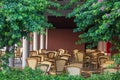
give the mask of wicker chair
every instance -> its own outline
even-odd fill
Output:
[[[59,58],[61,59],[65,59],[67,62],[67,64],[70,64],[70,59],[71,55],[69,54],[62,54],[64,55],[60,55]]]
[[[83,52],[78,52],[77,55],[77,62],[81,62],[82,64],[83,60],[84,54]]]
[[[43,64],[48,65],[47,73],[48,72],[49,72],[52,66],[52,63],[48,61],[43,61],[39,64]]]
[[[91,67],[95,69],[97,69],[99,65],[98,62],[98,55],[96,55],[100,52],[94,52],[93,54],[92,52],[90,64],[93,65]]]
[[[41,56],[35,55],[37,56],[32,56],[29,58],[33,58],[37,59],[38,64],[40,64],[42,60]]]
[[[61,60],[62,59],[66,59],[67,60],[72,56],[69,54],[62,54],[64,55],[60,55]]]
[[[26,60],[28,67],[31,67],[29,68],[35,69],[38,63],[38,59],[34,58],[27,58]]]
[[[86,53],[92,53],[96,52],[96,49],[86,49]]]
[[[73,52],[74,58],[74,62],[77,62],[78,56],[77,58],[77,53],[80,51],[78,49],[74,49]]]
[[[64,59],[59,59],[55,60],[55,71],[51,71],[49,74],[53,75],[57,75],[63,73],[65,69],[65,66],[67,61]]]
[[[59,50],[59,55],[65,54],[65,50],[63,49],[59,49],[58,52]]]
[[[54,52],[51,52],[47,53],[47,58],[52,59],[56,58],[55,57],[55,53]]]
[[[109,58],[108,56],[100,56],[99,55],[98,60],[99,65],[101,65],[110,59]]]
[[[55,53],[54,52],[50,52],[48,53],[47,54],[47,58],[46,56],[45,61],[49,61],[53,63],[54,63],[55,55]]]
[[[41,53],[46,53],[48,51],[45,49],[41,49]]]
[[[50,71],[52,64],[52,63],[48,61],[44,61],[40,63],[36,68],[38,68],[42,70],[45,74],[48,74],[49,70]]]
[[[20,63],[22,63],[22,58],[21,60],[22,56],[22,53],[21,48],[16,48],[15,53],[14,51],[15,55],[14,60],[14,65],[16,63],[15,60],[18,59],[20,60]]]
[[[90,56],[85,56],[84,59],[84,67],[86,68],[90,68],[90,64],[91,64],[90,60]]]
[[[47,74],[48,72],[49,64],[39,64],[39,66],[38,64],[36,68],[39,69],[45,73],[43,74]]]

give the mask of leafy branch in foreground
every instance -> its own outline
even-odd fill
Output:
[[[75,17],[74,21],[77,25],[77,28],[73,30],[75,31],[73,32],[78,32],[80,31],[85,32],[79,35],[80,39],[78,42],[79,44],[82,43],[93,43],[93,45],[99,41],[108,41],[115,45],[115,46],[120,47],[119,41],[120,37],[120,8],[119,9],[120,5],[120,1],[118,0],[87,0],[82,4],[78,4],[71,13],[68,14],[68,17]]]

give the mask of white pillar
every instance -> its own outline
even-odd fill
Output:
[[[48,49],[48,29],[46,27],[46,44],[45,49]]]
[[[33,50],[37,50],[38,48],[38,37],[37,32],[34,32],[33,35]]]
[[[106,42],[105,41],[102,41],[98,42],[98,50],[106,52]]]
[[[44,34],[41,33],[40,36],[40,49],[44,49]]]
[[[98,44],[98,50],[102,51],[102,41],[99,41]]]
[[[30,44],[30,51],[34,50],[32,48],[32,44]]]
[[[104,40],[103,45],[103,49],[105,53],[106,51],[106,42]]]
[[[23,49],[22,62],[22,67],[23,69],[26,65],[26,58],[28,57],[29,49],[28,45],[29,47],[28,43],[29,43],[27,39],[23,37]]]

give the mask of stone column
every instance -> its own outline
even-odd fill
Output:
[[[100,40],[98,43],[98,48],[97,49],[101,51],[102,51],[102,42]]]
[[[29,51],[29,46],[28,48],[29,44],[28,40],[24,37],[23,38],[23,49],[22,62],[22,67],[23,69],[26,65],[26,58],[28,57]]]
[[[41,33],[40,36],[40,49],[44,49],[44,34]]]
[[[45,49],[48,49],[48,29],[46,27],[46,38]]]
[[[38,37],[37,32],[34,32],[33,35],[33,50],[37,50],[38,48]]]

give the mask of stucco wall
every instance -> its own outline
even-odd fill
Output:
[[[78,35],[81,33],[73,33],[73,29],[52,29],[48,31],[48,50],[57,50],[61,48],[66,49],[70,52],[68,53],[72,53],[72,50],[75,49],[84,50],[84,44],[78,45],[75,44],[75,43],[78,39]]]

